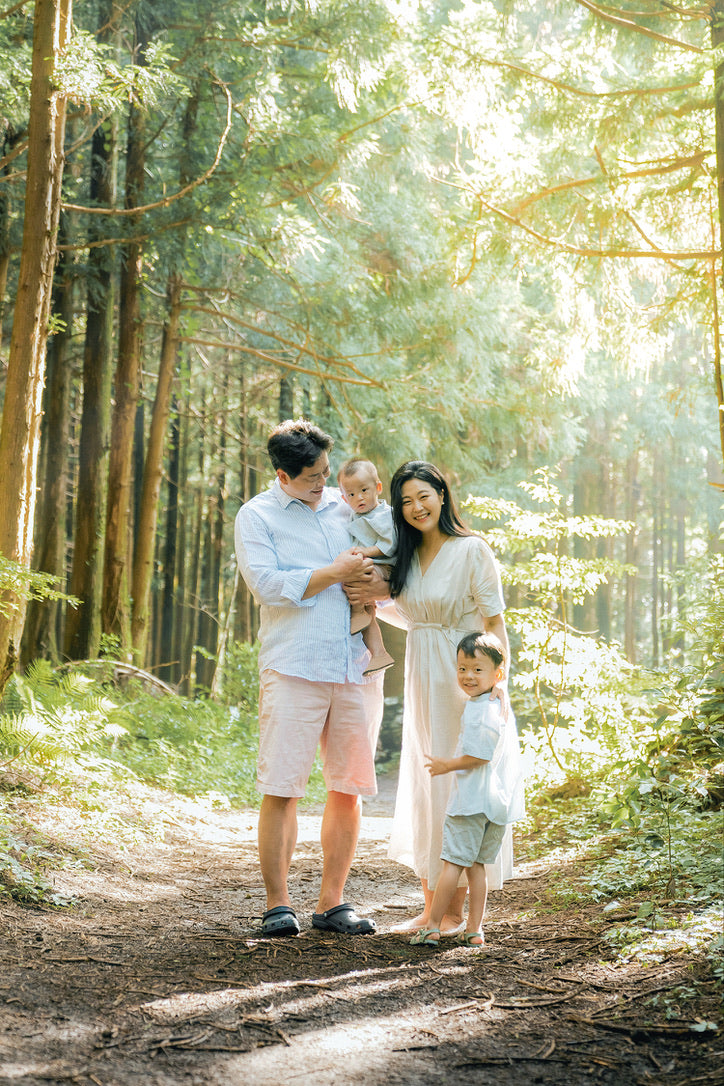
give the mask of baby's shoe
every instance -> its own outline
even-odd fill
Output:
[[[363,673],[366,676],[390,667],[395,663],[394,658],[385,651],[384,652],[373,655]]]

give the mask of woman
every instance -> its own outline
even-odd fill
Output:
[[[395,607],[380,607],[379,617],[401,625],[408,630],[407,640],[402,748],[398,788],[389,853],[391,858],[412,866],[421,880],[425,901],[423,914],[397,929],[413,931],[428,925],[433,890],[442,867],[440,857],[444,816],[451,782],[450,774],[430,778],[424,760],[429,757],[451,758],[456,745],[465,698],[456,681],[456,645],[465,632],[484,629],[493,632],[503,642],[509,660],[500,575],[490,547],[462,523],[445,479],[434,465],[419,460],[402,464],[391,481],[390,495],[398,541],[389,584]],[[508,831],[498,863],[487,869],[490,888],[499,888],[512,871],[512,837]],[[461,930],[466,887],[460,886],[441,928],[443,934]],[[506,689],[496,687],[494,692],[507,705]]]

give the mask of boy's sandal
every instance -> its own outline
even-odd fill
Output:
[[[410,938],[410,945],[439,946],[440,938],[440,928],[426,928],[422,927]]]
[[[455,942],[461,945],[471,947],[482,947],[484,944],[484,935],[480,932],[463,932],[455,937]]]

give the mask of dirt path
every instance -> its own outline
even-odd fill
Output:
[[[348,897],[378,921],[378,936],[337,938],[310,928],[319,871],[318,816],[303,816],[292,884],[304,931],[298,939],[265,941],[254,932],[263,907],[255,855],[255,815],[207,812],[178,802],[167,819],[166,841],[113,855],[95,849],[92,868],[64,871],[56,882],[80,901],[64,912],[0,905],[0,1084],[32,1086],[67,1083],[102,1086],[197,1084],[220,1086],[325,1086],[335,1084],[495,1083],[499,1086],[527,1084],[724,1084],[722,1022],[714,987],[700,958],[677,952],[651,968],[615,963],[602,938],[608,924],[598,907],[553,913],[542,910],[546,865],[521,864],[516,878],[490,899],[486,950],[474,953],[445,940],[439,951],[413,947],[389,929],[420,906],[416,879],[385,858],[389,821],[389,789],[367,806],[357,862],[350,878]],[[720,1032],[691,1030],[697,1018],[710,1022],[719,1016]],[[696,996],[678,1007],[678,991],[695,983]]]

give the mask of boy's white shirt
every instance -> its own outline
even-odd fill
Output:
[[[463,714],[460,736],[454,757],[468,755],[486,761],[485,765],[454,772],[447,813],[453,815],[484,814],[492,823],[505,824],[520,820],[525,814],[523,768],[515,719],[511,709],[507,722],[502,717],[499,699],[491,699],[487,692],[467,701]]]

